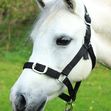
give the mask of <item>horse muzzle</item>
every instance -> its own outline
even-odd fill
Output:
[[[13,111],[43,111],[43,109],[47,100],[47,98],[45,97],[39,96],[41,97],[32,97],[29,95],[28,94],[29,97],[28,97],[24,94],[18,93],[17,92],[15,96],[14,94],[11,98],[12,105],[13,109]]]

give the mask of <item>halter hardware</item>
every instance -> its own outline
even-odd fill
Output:
[[[40,71],[40,66],[38,65],[41,65],[37,63],[33,63],[32,68],[32,69],[35,73],[44,74],[47,72],[48,68],[47,66],[44,66],[44,70],[43,67]],[[38,71],[38,69],[39,69],[39,70]]]
[[[65,111],[73,111],[73,102],[67,102],[65,107]]]
[[[95,66],[96,62],[96,58],[94,53],[93,48],[90,42],[91,36],[91,30],[90,26],[91,24],[91,20],[86,8],[85,6],[85,17],[84,15],[85,20],[86,28],[87,26],[86,33],[84,39],[84,44],[82,45],[80,49],[76,55],[66,67],[60,72],[57,71],[51,68],[46,66],[39,63],[27,62],[25,63],[23,69],[28,68],[26,69],[31,69],[35,72],[41,74],[43,74],[50,77],[58,80],[62,84],[66,86],[68,90],[69,95],[68,95],[64,93],[62,93],[62,94],[58,96],[65,101],[66,101],[66,106],[65,111],[72,111],[73,107],[72,103],[76,100],[76,95],[80,86],[81,82],[81,81],[76,82],[74,88],[73,87],[71,82],[68,77],[68,76],[72,70],[83,57],[83,60],[88,60],[90,55],[90,57],[92,62],[92,70]]]
[[[60,77],[58,79],[59,82],[62,83],[63,83],[63,82],[67,76],[65,75],[60,75]]]

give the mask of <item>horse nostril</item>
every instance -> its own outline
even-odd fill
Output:
[[[24,96],[19,94],[18,94],[15,102],[16,110],[19,111],[24,111],[26,107],[26,100]]]

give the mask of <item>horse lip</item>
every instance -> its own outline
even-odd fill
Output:
[[[38,107],[37,111],[43,111],[43,108],[46,102],[46,101],[47,100],[43,101],[41,105]],[[16,109],[17,110],[12,109],[14,110],[12,111],[28,111],[24,109],[20,110]]]
[[[42,111],[43,108],[46,102],[46,101],[47,100],[43,101],[41,105],[38,107],[37,111]]]

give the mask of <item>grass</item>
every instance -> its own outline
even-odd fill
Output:
[[[9,44],[10,46],[7,51],[7,43],[3,42],[0,45],[0,111],[12,111],[11,106],[9,99],[9,97],[10,89],[19,76],[22,70],[22,66],[25,61],[27,61],[31,53],[32,44],[31,46],[30,41],[28,42],[26,41],[27,29],[28,31],[30,26],[29,25],[24,27],[23,26],[19,27],[13,27],[12,32],[12,37]],[[93,70],[91,74],[87,80],[83,81],[77,96],[77,99],[74,105],[74,110],[72,111],[111,111],[111,70],[110,70],[99,64],[97,64],[96,68]],[[48,102],[47,106],[45,111],[63,111],[65,106],[64,102],[58,98],[56,98],[53,100]],[[1,26],[0,29],[6,29],[6,26]],[[3,36],[5,36],[4,33]]]
[[[10,89],[12,85],[18,77],[18,75],[17,75],[20,70],[20,67],[17,66],[20,64],[14,63],[14,64],[10,62],[6,61],[0,61],[0,111],[11,111],[11,109],[10,105],[9,98]]]

